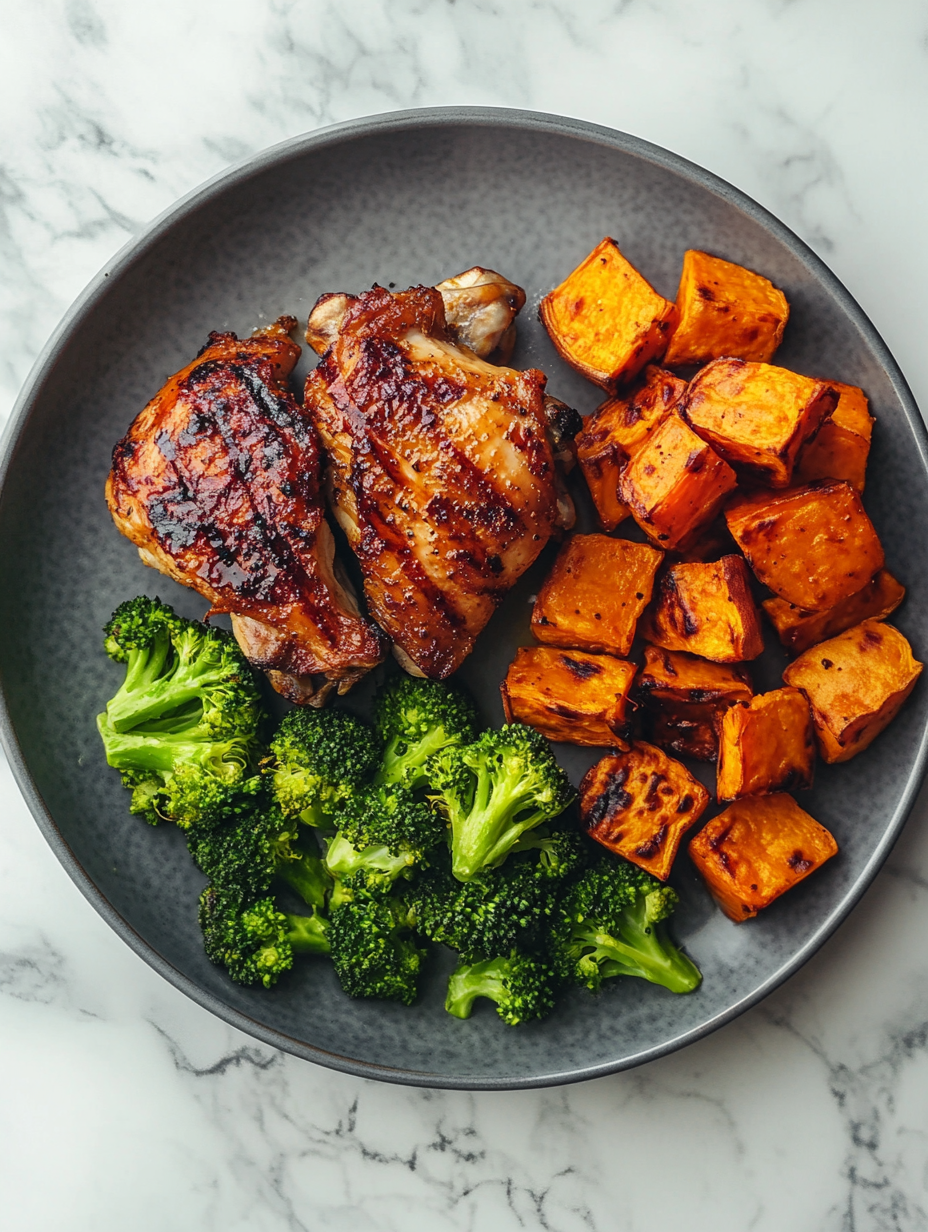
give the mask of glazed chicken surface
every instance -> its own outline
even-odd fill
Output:
[[[336,565],[333,534],[325,519],[320,483],[320,458],[317,435],[286,385],[301,350],[287,335],[297,322],[283,318],[244,341],[231,334],[213,333],[197,358],[172,377],[137,417],[115,449],[105,495],[117,528],[137,546],[144,562],[200,593],[211,603],[211,613],[230,613],[236,638],[255,667],[266,670],[275,689],[298,703],[320,704],[333,689],[343,692],[384,657],[388,644],[380,631],[359,612],[357,601]]]
[[[311,315],[306,335],[312,346],[326,339],[329,348],[306,382],[304,408],[317,427],[329,459],[327,482],[333,508],[359,560],[371,614],[394,641],[398,659],[409,672],[444,679],[459,666],[505,593],[540,554],[558,518],[558,493],[552,449],[546,433],[543,373],[492,366],[456,340],[447,324],[441,292],[422,286],[394,294],[379,287],[359,296],[324,296]]]

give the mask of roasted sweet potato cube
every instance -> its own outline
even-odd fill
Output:
[[[768,279],[741,266],[696,250],[688,250],[685,254],[676,303],[679,317],[664,359],[668,365],[702,364],[722,356],[768,363],[780,343],[789,313],[786,297]]]
[[[636,678],[637,695],[643,707],[646,726],[652,742],[669,751],[708,762],[716,759],[718,748],[717,723],[727,708],[737,702],[750,701],[753,695],[752,685],[746,669],[710,662],[690,654],[666,650],[655,646],[645,646],[645,663]]]
[[[615,240],[606,237],[565,280],[542,300],[540,307],[541,318],[554,344],[564,359],[589,379],[610,391],[633,379],[648,362],[662,354],[676,316],[676,306],[658,294],[622,255]]]
[[[608,655],[595,655],[576,650],[565,651],[550,647],[519,648],[500,689],[507,722],[519,722],[533,727],[550,740],[582,745],[627,748],[629,694],[635,675],[635,665]]]
[[[798,482],[807,483],[826,478],[849,481],[860,493],[864,490],[866,469],[874,421],[870,414],[867,397],[859,387],[829,382],[839,394],[838,403],[831,416],[823,422],[817,434],[803,446],[797,461],[795,477]]]
[[[777,493],[756,492],[733,502],[726,511],[726,520],[732,534],[759,580],[780,597],[807,611],[825,611],[860,591],[884,564],[884,553],[879,539],[857,493],[848,482],[830,480]]]
[[[838,403],[838,394],[832,386],[775,366],[736,359],[719,359],[703,368],[690,383],[681,403],[681,413],[699,437],[705,439],[722,458],[769,486],[780,489],[789,486],[798,452]]]
[[[684,833],[696,823],[708,803],[708,792],[684,766],[653,745],[637,741],[629,751],[604,758],[589,770],[579,786],[581,824],[593,839],[662,880],[666,880]]]
[[[663,554],[647,545],[597,534],[572,536],[563,547],[537,598],[532,615],[532,631],[538,640],[550,645],[603,652],[625,657],[631,648],[638,619],[651,597],[655,574]]]
[[[894,627],[875,620],[866,621],[804,652],[783,673],[784,680],[804,693],[810,704],[821,756],[828,763],[847,761],[866,748],[896,715],[914,687],[924,665],[914,659],[908,640]]]
[[[801,808],[789,795],[783,793],[742,799],[734,803],[707,823],[689,843],[689,853],[711,893],[727,916],[737,923],[751,918],[837,853],[838,847],[831,833]]]
[[[662,573],[654,606],[646,618],[642,631],[647,640],[667,650],[684,650],[719,663],[739,662],[754,659],[763,652],[763,644],[759,612],[751,594],[748,570],[741,556],[729,555],[715,562],[689,562],[670,565]]]
[[[686,387],[685,382],[656,366],[649,364],[631,395],[608,399],[585,421],[582,433],[576,439],[577,457],[586,480],[602,526],[607,531],[615,528],[630,512],[618,494],[619,477],[628,460],[636,454],[652,431],[666,416],[678,401]]]
[[[905,595],[905,588],[885,569],[881,569],[860,591],[827,610],[819,612],[807,612],[780,598],[765,599],[762,605],[777,631],[781,643],[796,654],[869,618],[882,620],[899,606]]]
[[[815,755],[815,741],[809,705],[804,695],[796,688],[782,688],[739,703],[726,710],[720,719],[717,782],[717,798],[721,801],[733,800],[744,796],[770,794],[778,791],[808,788],[812,785]]]
[[[620,482],[619,495],[628,505],[636,522],[652,540],[667,548],[683,548],[713,518],[737,483],[736,473],[675,414],[671,413],[655,430],[623,471]]]

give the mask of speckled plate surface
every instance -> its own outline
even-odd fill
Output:
[[[700,991],[681,998],[637,980],[616,981],[599,997],[577,990],[545,1022],[510,1030],[484,1002],[468,1023],[451,1019],[441,1007],[450,954],[435,958],[417,1008],[347,1000],[326,963],[305,961],[272,992],[237,988],[204,957],[194,910],[202,881],[174,827],[150,828],[131,816],[117,774],[106,768],[93,721],[122,675],[100,650],[100,628],[118,602],[137,593],[159,594],[189,616],[202,616],[204,601],[149,570],[111,524],[102,496],[111,447],[168,375],[190,360],[214,328],[245,332],[285,312],[303,318],[322,291],[434,282],[477,263],[499,269],[528,290],[514,365],[542,367],[551,391],[588,414],[599,400],[598,391],[560,362],[536,317],[537,302],[607,233],[664,296],[674,297],[684,249],[703,248],[761,271],[786,291],[793,312],[777,362],[804,372],[864,386],[877,419],[865,500],[886,548],[888,566],[910,589],[895,620],[923,659],[928,648],[928,441],[917,409],[893,358],[859,307],[829,271],[791,232],[737,190],[672,154],[625,135],[580,122],[522,112],[457,108],[411,112],[352,122],[276,146],[192,193],[119,254],[72,308],[37,364],[8,427],[0,508],[0,676],[4,695],[3,736],[13,767],[42,831],[81,891],[135,951],[190,997],[248,1033],[313,1061],[356,1074],[425,1086],[512,1088],[580,1080],[639,1064],[701,1037],[758,1001],[809,959],[867,888],[899,833],[924,771],[928,691],[923,685],[871,749],[845,766],[819,767],[815,786],[800,802],[836,834],[842,854],[754,921],[736,928],[714,907],[683,854],[672,879],[683,897],[674,930],[705,974]],[[529,644],[529,600],[551,559],[549,551],[511,594],[460,674],[494,723],[502,720],[497,687],[517,644]],[[576,783],[593,755],[560,745],[561,759]],[[771,650],[757,672],[759,687],[775,687],[783,660]],[[371,693],[366,685],[347,700],[363,714]]]

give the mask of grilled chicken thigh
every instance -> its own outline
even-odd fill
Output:
[[[402,665],[418,674],[443,679],[459,666],[506,591],[536,558],[553,531],[558,514],[554,458],[546,433],[543,373],[494,367],[451,340],[441,294],[434,288],[418,287],[396,294],[377,287],[361,296],[325,296],[310,318],[308,334],[318,334],[320,317],[328,316],[330,347],[306,381],[304,409],[318,428],[329,459],[327,481],[335,513],[361,563],[370,611],[395,642]]]
[[[320,704],[334,687],[343,692],[384,657],[388,645],[381,632],[360,614],[355,598],[336,566],[332,533],[324,517],[317,436],[285,384],[301,350],[287,335],[297,322],[285,318],[247,339],[215,332],[196,359],[170,379],[138,416],[115,449],[105,495],[116,525],[138,548],[143,561],[208,598],[212,613],[230,613],[236,637],[252,664],[267,671],[274,688],[295,702]]]

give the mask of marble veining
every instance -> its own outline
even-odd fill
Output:
[[[315,1068],[243,1037],[190,1003],[133,956],[83,900],[46,847],[4,766],[0,783],[0,1199],[11,1230],[270,1232],[637,1231],[683,1227],[689,1232],[917,1232],[928,1227],[928,955],[928,830],[924,797],[882,875],[842,929],[796,977],[754,1011],[700,1044],[640,1070],[572,1088],[504,1094],[422,1091],[371,1083]],[[5,7],[0,56],[0,416],[6,416],[29,367],[70,301],[107,258],[176,197],[233,161],[286,136],[356,115],[417,105],[480,103],[562,112],[617,126],[667,146],[740,185],[800,233],[825,258],[875,320],[921,401],[928,401],[922,302],[928,262],[923,236],[928,164],[923,137],[928,96],[928,14],[922,4],[889,0],[876,13],[864,0],[725,0],[701,6],[678,0],[511,0],[281,0],[125,5],[112,0],[38,0]]]

